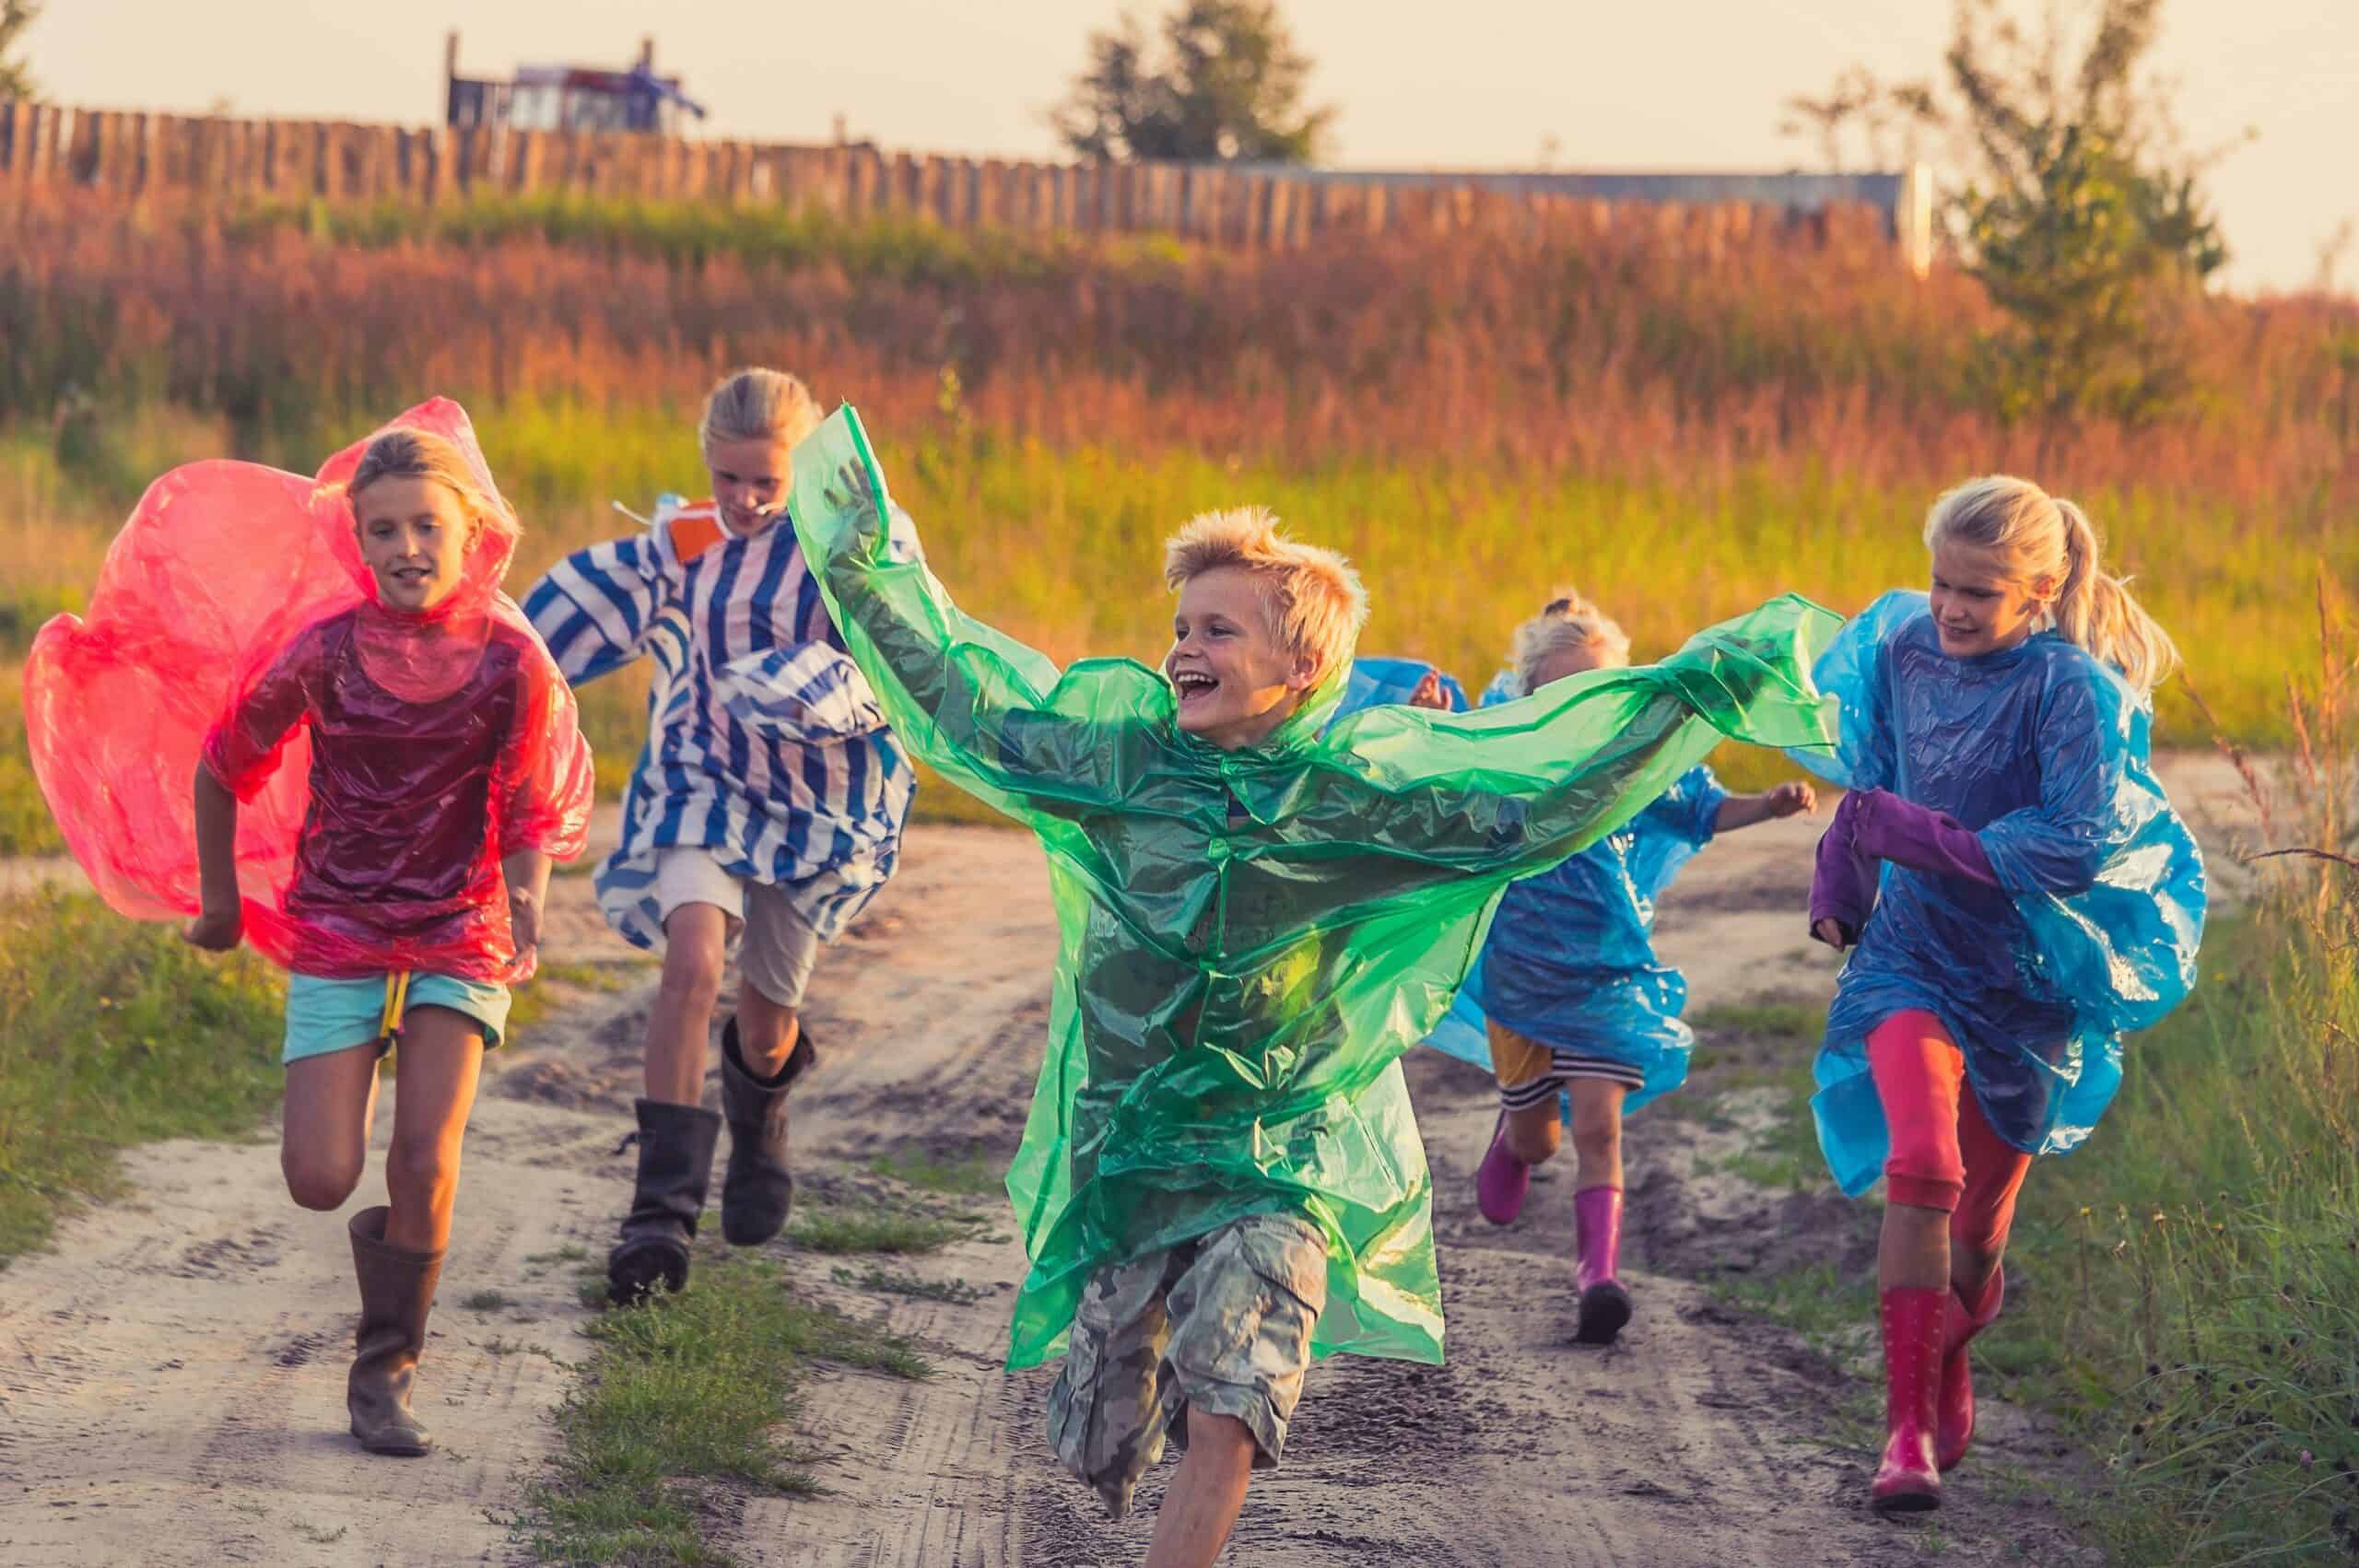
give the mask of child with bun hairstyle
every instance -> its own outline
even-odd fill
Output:
[[[1611,1344],[1629,1319],[1632,1302],[1617,1273],[1625,1183],[1619,1135],[1624,1116],[1684,1082],[1693,1036],[1680,1017],[1687,995],[1684,977],[1657,961],[1651,942],[1656,901],[1689,859],[1719,834],[1815,809],[1814,791],[1798,781],[1755,794],[1731,794],[1699,763],[1621,827],[1548,871],[1508,885],[1493,920],[1478,969],[1461,997],[1485,1013],[1485,1038],[1449,1029],[1432,1042],[1459,1055],[1459,1040],[1484,1050],[1500,1085],[1502,1110],[1477,1178],[1478,1207],[1495,1225],[1519,1217],[1533,1166],[1554,1157],[1560,1147],[1560,1100],[1576,1150],[1577,1339],[1585,1343]],[[1590,603],[1567,589],[1516,630],[1508,664],[1485,702],[1512,700],[1583,672],[1627,667],[1631,645],[1622,627]]]

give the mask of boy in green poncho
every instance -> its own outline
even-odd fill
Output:
[[[1156,1521],[1150,1568],[1212,1563],[1240,1510],[1250,1469],[1276,1465],[1309,1360],[1337,1350],[1438,1363],[1442,1330],[1427,1171],[1397,1059],[1438,1022],[1473,960],[1500,890],[1585,847],[1634,814],[1725,734],[1772,747],[1829,743],[1806,670],[1838,619],[1792,597],[1700,635],[1664,664],[1591,672],[1474,714],[1372,708],[1328,729],[1367,606],[1357,579],[1339,556],[1284,539],[1258,509],[1199,517],[1169,542],[1165,575],[1180,597],[1162,673],[1130,660],[1084,660],[1066,671],[960,613],[925,566],[886,551],[886,488],[857,415],[844,409],[796,449],[790,515],[836,622],[902,743],[953,781],[1032,827],[1046,849],[1062,939],[1049,1044],[1022,1147],[1007,1182],[1033,1265],[1015,1307],[1009,1366],[1067,1355],[1048,1408],[1053,1446],[1119,1515],[1169,1436],[1188,1451]]]

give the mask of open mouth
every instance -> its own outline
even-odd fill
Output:
[[[1172,673],[1171,679],[1180,703],[1184,706],[1205,698],[1217,690],[1219,684],[1216,678],[1199,671],[1188,670]]]
[[[428,568],[401,568],[393,570],[390,575],[396,583],[405,587],[423,587],[429,581],[432,574]]]

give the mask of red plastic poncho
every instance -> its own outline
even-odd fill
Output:
[[[110,549],[86,619],[62,614],[41,628],[24,673],[28,741],[37,774],[67,844],[101,896],[121,914],[149,919],[194,914],[200,899],[191,785],[200,759],[241,800],[237,848],[247,940],[276,963],[299,973],[344,977],[409,968],[497,981],[527,977],[513,951],[500,858],[530,848],[569,860],[582,850],[593,783],[571,693],[518,607],[499,589],[518,536],[504,509],[487,520],[452,596],[423,616],[380,606],[343,489],[368,442],[331,457],[313,480],[242,462],[206,461],[177,468],[152,485]],[[487,494],[497,494],[464,409],[437,398],[393,422],[448,437],[461,448]]]

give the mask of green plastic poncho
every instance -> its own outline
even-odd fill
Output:
[[[1291,1211],[1327,1234],[1330,1293],[1313,1349],[1439,1362],[1443,1332],[1426,1164],[1397,1059],[1439,1022],[1480,947],[1492,907],[1507,883],[1545,869],[1627,821],[1726,735],[1768,746],[1826,746],[1831,739],[1807,671],[1840,618],[1792,596],[1701,634],[1663,664],[1577,675],[1522,699],[1461,715],[1388,706],[1348,716],[1328,731],[1348,659],[1261,745],[1224,752],[1181,732],[1166,677],[1132,659],[1086,659],[1066,670],[960,612],[925,565],[887,552],[887,489],[857,415],[845,407],[795,449],[790,516],[838,626],[902,744],[951,780],[1033,829],[1045,848],[1062,937],[1048,1045],[1024,1141],[1006,1181],[1032,1264],[1013,1316],[1011,1368],[1060,1355],[1085,1284],[1096,1270],[1186,1242],[1250,1214]]]

